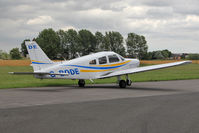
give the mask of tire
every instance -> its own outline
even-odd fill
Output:
[[[78,83],[79,87],[84,87],[85,85],[85,80],[79,80]]]
[[[131,86],[132,82],[131,80],[127,79],[126,82],[127,85],[130,86]]]
[[[120,80],[119,84],[120,88],[126,88],[126,81],[124,80]]]

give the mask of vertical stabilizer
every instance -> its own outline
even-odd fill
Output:
[[[32,64],[34,71],[37,71],[48,67],[53,64],[53,61],[51,61],[39,46],[35,41],[26,41],[25,44],[29,54],[31,62],[32,62]]]

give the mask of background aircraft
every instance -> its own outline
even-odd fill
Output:
[[[139,67],[140,61],[137,59],[133,59],[125,58],[121,56],[114,52],[108,51],[100,52],[84,56],[74,59],[67,61],[55,62],[51,61],[35,41],[26,41],[28,42],[25,42],[32,64],[31,65],[33,68],[34,72],[9,72],[12,74],[33,74],[36,78],[45,79],[79,79],[78,84],[81,88],[85,86],[85,79],[91,79],[89,80],[96,79],[108,78],[110,77],[117,76],[119,86],[122,88],[126,88],[126,85],[130,86],[132,82],[127,75],[130,74],[142,72],[159,69],[175,66],[180,65],[191,63],[191,61],[184,61],[172,63],[169,63],[158,65]],[[123,80],[119,77],[122,75],[126,75],[126,80]]]

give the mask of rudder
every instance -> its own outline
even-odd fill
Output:
[[[50,60],[47,56],[35,41],[26,41],[25,44],[29,54],[32,64],[34,71],[37,71],[47,67],[51,64],[51,66],[54,62]]]

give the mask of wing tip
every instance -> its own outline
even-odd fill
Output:
[[[14,74],[14,72],[8,72],[8,74]]]
[[[193,62],[190,60],[186,60],[188,61],[184,61],[186,65],[187,64],[191,64]]]

